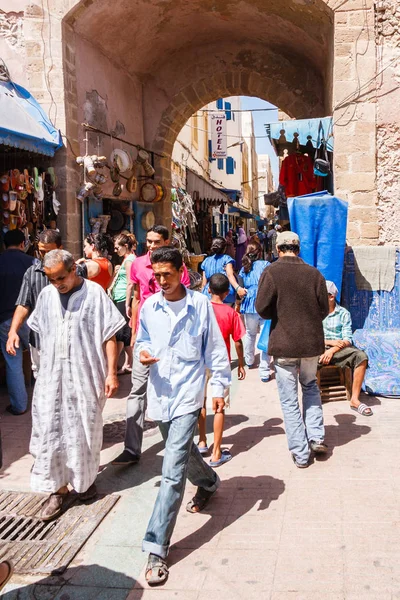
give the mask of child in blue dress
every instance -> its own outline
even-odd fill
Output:
[[[224,303],[231,304],[235,303],[236,293],[240,297],[244,297],[246,292],[237,282],[234,274],[235,260],[225,252],[227,244],[225,238],[218,236],[213,241],[210,249],[211,255],[200,264],[203,271],[203,293],[211,298],[207,283],[214,274],[219,273],[226,275],[230,284],[229,295],[225,298]]]

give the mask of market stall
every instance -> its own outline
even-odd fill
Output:
[[[60,206],[57,196],[58,177],[53,165],[54,152],[62,146],[61,134],[52,124],[40,105],[26,89],[12,81],[5,64],[1,61],[0,66],[0,179],[2,236],[9,230],[19,228],[24,232],[27,250],[33,246],[38,233],[46,228],[57,228],[57,218]]]

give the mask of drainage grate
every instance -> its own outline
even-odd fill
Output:
[[[7,492],[0,492],[0,561],[7,558],[12,560],[15,566],[15,572],[21,574],[53,574],[62,573],[99,524],[119,499],[119,495],[111,495],[100,497],[87,504],[83,504],[78,501],[78,495],[74,493],[70,494],[65,504],[65,511],[56,521],[44,522],[38,519],[38,514],[47,496],[29,493]]]

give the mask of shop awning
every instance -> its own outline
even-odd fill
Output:
[[[62,140],[60,131],[54,128],[46,114],[39,104],[26,89],[10,81],[0,81],[0,144],[36,153],[53,156],[56,150],[62,146]]]
[[[283,129],[287,143],[293,142],[294,133],[298,133],[299,144],[306,146],[307,140],[307,136],[311,136],[313,145],[315,148],[318,141],[318,133],[320,129],[319,140],[321,140],[322,133],[327,143],[327,150],[333,151],[334,140],[333,135],[333,121],[332,117],[326,117],[322,118],[306,119],[299,120],[281,121],[274,123],[267,124],[266,129],[267,133],[271,140],[279,140]]]
[[[232,203],[231,199],[219,189],[195,172],[187,168],[186,175],[186,191],[193,196],[193,193],[197,192],[200,199],[204,199],[222,202],[230,204]]]
[[[237,215],[243,218],[252,219],[259,221],[264,222],[264,219],[259,216],[243,210],[237,207],[233,206],[229,206],[228,212],[231,214]]]

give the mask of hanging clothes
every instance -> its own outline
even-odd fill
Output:
[[[313,161],[309,156],[298,153],[286,157],[282,164],[279,179],[279,183],[284,186],[286,195],[288,197],[299,196],[309,194],[315,191],[317,187],[317,183],[313,168]]]

